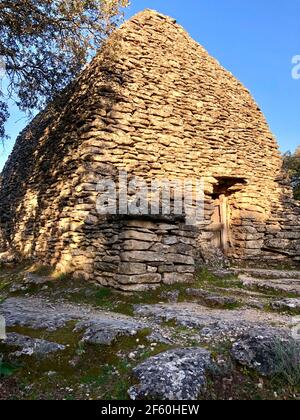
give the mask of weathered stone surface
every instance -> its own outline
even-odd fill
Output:
[[[165,262],[167,263],[171,263],[180,264],[185,265],[183,264],[194,266],[195,261],[193,257],[179,254],[169,254],[165,255]]]
[[[196,400],[200,395],[206,384],[206,374],[212,363],[210,354],[206,349],[194,347],[196,348],[177,349],[168,351],[148,359],[134,369],[134,373],[140,381],[139,385],[133,386],[128,392],[131,399],[146,399],[179,400]]]
[[[299,311],[300,313],[300,298],[288,298],[286,299],[278,300],[271,303],[271,307],[274,309],[281,310],[286,310]]]
[[[65,303],[52,304],[44,300],[37,298],[9,298],[0,305],[0,314],[5,317],[7,327],[21,326],[30,327],[38,330],[45,329],[52,331],[65,327],[69,321],[78,321],[76,325],[76,330],[84,332],[82,340],[93,343],[106,344],[111,342],[120,335],[132,335],[148,326],[143,322],[121,314],[105,312],[85,305],[76,305]]]
[[[163,276],[163,283],[169,285],[175,284],[178,283],[192,283],[194,279],[194,275],[193,274],[175,273],[165,273]]]
[[[252,330],[260,324],[265,328],[271,324],[287,330],[292,326],[292,321],[290,317],[281,314],[269,313],[255,309],[249,309],[247,308],[230,310],[209,308],[199,304],[188,302],[181,303],[175,303],[148,305],[135,305],[135,314],[147,318],[151,317],[155,319],[155,322],[172,321],[184,326],[198,329],[200,335],[205,341],[212,342],[218,342],[222,340],[228,341],[230,339],[235,340],[245,333]]]
[[[146,273],[148,274],[132,275],[117,275],[117,281],[121,284],[142,284],[147,283],[145,284],[157,283],[161,282],[161,275],[157,273]]]
[[[166,299],[167,299],[168,302],[172,303],[176,303],[178,301],[179,295],[180,294],[179,290],[175,290],[173,291],[163,291],[161,294],[161,298]]]
[[[55,307],[51,304],[34,298],[9,298],[0,304],[0,314],[5,317],[7,327],[16,326],[24,326],[36,329],[45,329],[52,331],[65,326],[68,322],[80,317],[78,310],[76,312],[70,311],[68,306],[64,307]]]
[[[129,252],[123,252],[121,255],[121,260],[127,262],[163,262],[164,260],[164,255],[155,252],[147,251],[135,251]]]
[[[155,234],[142,232],[137,231],[133,230],[129,230],[131,231],[126,231],[120,235],[123,240],[128,240],[130,239],[142,241],[154,242],[158,240],[158,238]]]
[[[210,243],[207,243],[203,242],[205,243],[200,243],[200,249],[199,249],[201,257],[205,263],[207,265],[215,269],[218,269],[222,267],[226,267],[230,264],[228,260],[221,251],[220,249],[216,249],[215,247],[212,247]]]
[[[32,286],[42,286],[55,281],[53,277],[47,276],[40,276],[33,273],[27,272],[26,272],[23,277],[23,278],[22,282],[16,283],[13,284],[10,288],[10,292],[25,291],[31,287]]]
[[[268,291],[273,292],[279,292],[288,294],[292,294],[300,296],[300,279],[270,279],[266,280],[249,277],[241,275],[239,277],[245,287]]]
[[[124,250],[147,250],[152,246],[151,242],[136,241],[134,240],[126,240],[128,241],[124,241],[123,246],[124,246]]]
[[[26,284],[33,285],[41,285],[45,284],[49,282],[53,282],[54,281],[52,277],[48,276],[40,276],[33,273],[28,272],[24,274],[23,282]]]
[[[250,276],[248,277],[252,277],[264,279],[299,279],[300,281],[300,271],[288,270],[274,270],[262,269],[256,268],[258,269],[250,268],[235,268],[233,271],[238,274],[244,274]]]
[[[76,331],[85,331],[81,341],[91,344],[109,345],[113,343],[118,337],[123,336],[132,336],[136,335],[139,330],[143,328],[135,321],[128,319],[113,319],[106,318],[102,319],[98,319],[89,321],[82,321],[76,325]]]
[[[219,295],[206,291],[206,290],[190,288],[186,290],[186,293],[191,296],[197,298],[199,298],[207,303],[212,306],[225,306],[236,305],[239,303],[237,299],[233,297],[229,296]]]
[[[179,240],[178,237],[174,236],[167,236],[167,237],[163,239],[163,243],[166,245],[172,245],[177,244]]]
[[[8,333],[7,338],[4,342],[6,345],[16,347],[21,349],[17,351],[13,354],[18,357],[19,356],[25,355],[29,356],[34,355],[40,355],[42,356],[59,351],[63,351],[66,346],[44,340],[38,339],[34,339],[30,337],[21,335],[16,333]]]
[[[283,365],[287,366],[287,365],[296,367],[299,366],[300,360],[300,344],[294,340],[286,333],[281,330],[266,327],[264,328],[257,328],[249,331],[240,338],[233,346],[231,353],[236,360],[243,365],[256,370],[261,374],[267,376],[272,376],[279,372],[282,373]]]
[[[146,264],[136,263],[130,263],[122,262],[124,263],[120,263],[119,268],[118,270],[120,274],[132,275],[143,274],[147,272],[147,266]]]

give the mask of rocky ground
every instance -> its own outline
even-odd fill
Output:
[[[300,399],[300,342],[296,338],[300,322],[300,271],[237,269],[214,272],[203,270],[190,285],[165,286],[157,290],[127,294],[72,280],[66,276],[55,277],[45,269],[35,270],[30,266],[0,270],[0,314],[6,318],[7,338],[0,342],[0,399],[188,399]]]

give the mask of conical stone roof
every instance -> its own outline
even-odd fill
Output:
[[[106,132],[112,131],[122,151],[121,165],[127,165],[126,153],[130,154],[134,148],[137,152],[141,175],[144,170],[179,172],[183,167],[199,175],[199,168],[194,165],[194,160],[201,160],[201,171],[207,176],[227,173],[244,176],[245,166],[253,176],[257,173],[268,176],[278,169],[279,161],[278,148],[262,114],[247,89],[227,71],[198,44],[172,19],[148,9],[135,16],[114,33],[106,46],[86,69],[66,95],[66,105],[57,109],[58,113],[46,122],[46,132],[39,119],[49,117],[49,110],[32,124],[39,131],[32,133],[34,145],[34,158],[38,166],[42,157],[42,146],[48,144],[51,133],[55,131],[54,146],[65,154],[64,144],[71,132],[75,143],[81,133],[96,126]],[[21,159],[20,138],[10,161]],[[105,147],[105,139],[99,135],[98,140]],[[44,157],[48,160],[48,150]],[[8,162],[7,168],[12,165]]]

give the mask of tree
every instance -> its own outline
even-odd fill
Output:
[[[297,200],[300,200],[300,146],[299,146],[294,154],[290,153],[292,152],[287,152],[284,156],[284,167],[285,169],[288,173],[291,179],[293,188],[294,190],[294,195]]]
[[[8,111],[7,100],[13,98],[18,106],[22,111],[29,112],[35,109],[41,109],[72,81],[115,27],[117,26],[122,15],[122,8],[129,4],[129,0],[1,0],[0,7],[0,58],[6,70],[7,91],[6,96],[0,89],[0,139],[5,135],[4,125],[9,116]]]

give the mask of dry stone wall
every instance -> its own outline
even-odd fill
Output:
[[[203,245],[209,248],[212,235],[210,229],[215,193],[221,178],[236,179],[243,183],[241,189],[227,191],[229,204],[231,231],[229,255],[236,259],[261,258],[299,258],[299,205],[292,200],[291,189],[280,178],[281,160],[277,145],[261,112],[247,89],[228,72],[185,32],[172,18],[148,10],[135,16],[116,31],[92,62],[66,91],[61,100],[50,105],[21,134],[2,174],[0,191],[1,223],[0,245],[3,250],[12,249],[23,258],[31,258],[88,279],[95,279],[102,284],[132,290],[178,280],[189,281]],[[117,177],[120,170],[126,170],[130,176],[138,176],[149,182],[155,178],[180,179],[205,178],[205,220],[198,227],[198,233],[185,228],[184,224],[173,221],[170,228],[159,220],[153,221],[148,226],[145,220],[137,219],[130,224],[120,217],[107,217],[99,215],[96,209],[97,183],[101,180]]]

